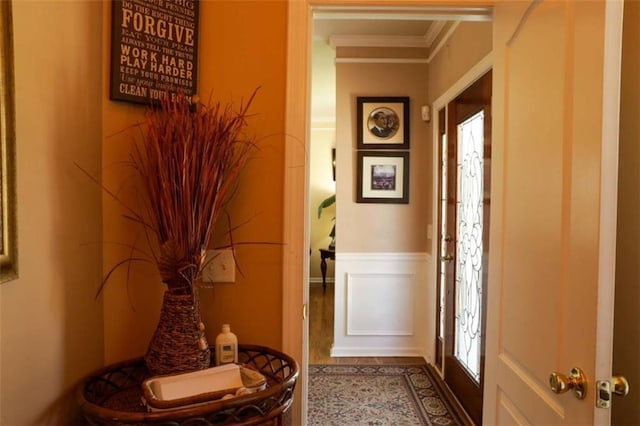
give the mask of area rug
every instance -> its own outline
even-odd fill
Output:
[[[309,365],[308,422],[309,426],[340,426],[435,425],[444,426],[464,424],[452,405],[447,400],[428,367],[419,365],[377,365],[361,364],[355,365],[333,364],[331,365]]]

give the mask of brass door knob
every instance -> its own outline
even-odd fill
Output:
[[[624,376],[615,376],[608,380],[597,381],[596,386],[597,393],[596,404],[597,408],[603,408],[607,409],[611,408],[612,400],[612,395],[625,396],[629,393],[629,384],[627,380]]]
[[[611,379],[612,393],[619,396],[626,396],[629,392],[630,387],[627,379],[623,376],[615,376]]]
[[[572,368],[572,369],[568,377],[560,373],[555,372],[551,373],[549,380],[550,386],[552,391],[557,394],[561,394],[570,390],[574,390],[574,395],[579,399],[584,399],[586,395],[586,388],[587,382],[586,377],[580,368]]]

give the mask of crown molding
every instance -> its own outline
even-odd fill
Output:
[[[372,35],[331,35],[329,38],[329,44],[332,48],[341,47],[398,47],[421,48],[425,48],[429,47],[424,36],[394,36]]]
[[[460,20],[452,24],[444,35],[436,46],[432,50],[428,58],[426,59],[429,64],[432,60],[439,52],[446,43],[451,36],[455,31],[460,23]]]
[[[469,7],[465,8],[455,7],[451,8],[447,7],[396,7],[380,6],[376,7],[354,6],[314,6],[313,11],[313,19],[346,20],[377,20],[381,18],[395,20],[435,20],[476,21],[492,21],[492,7]]]
[[[427,47],[431,47],[433,43],[436,39],[443,29],[447,21],[434,21],[429,27],[426,34],[424,36]]]
[[[356,58],[342,57],[340,58],[336,58],[336,63],[382,63],[405,64],[426,64],[430,62],[425,58],[362,58],[358,57]]]

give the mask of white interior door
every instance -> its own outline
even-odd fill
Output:
[[[487,351],[484,414],[484,424],[581,424],[609,424],[609,411],[595,408],[595,381],[611,375],[611,353],[615,240],[617,158],[619,101],[620,36],[622,25],[622,1],[536,1],[530,2],[508,1],[496,3],[494,18],[494,112],[491,229],[490,249]],[[549,377],[553,371],[567,375],[574,366],[584,370],[587,382],[585,399],[578,399],[572,391],[557,395],[550,390]]]

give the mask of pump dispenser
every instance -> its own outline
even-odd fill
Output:
[[[222,331],[216,338],[215,345],[216,365],[221,365],[231,363],[238,363],[237,339],[236,335],[230,331],[230,325],[225,323],[222,327]]]

